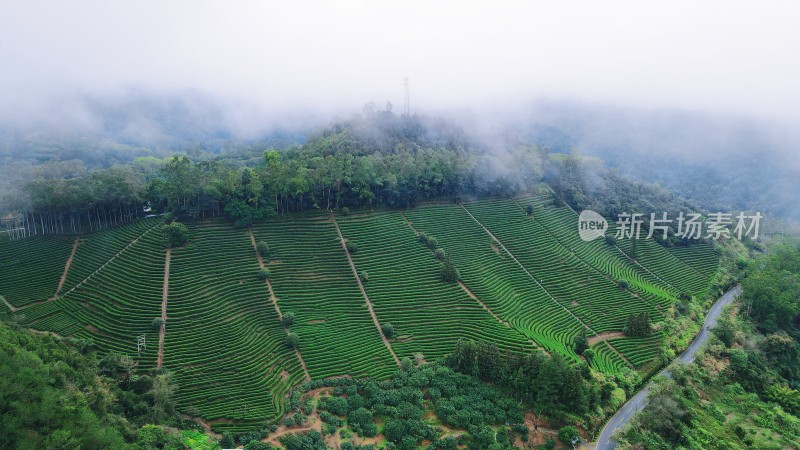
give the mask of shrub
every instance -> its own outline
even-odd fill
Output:
[[[284,425],[287,427],[292,427],[295,425],[295,421],[293,417],[285,417],[284,420]]]
[[[353,254],[357,252],[359,250],[358,249],[357,245],[349,241],[347,241],[346,244],[346,249],[348,253]]]
[[[267,243],[263,241],[259,241],[256,246],[257,253],[261,256],[266,258],[269,254],[269,247]]]
[[[617,241],[614,235],[606,235],[605,237],[605,241],[607,245],[611,246],[615,246],[617,245]]]
[[[640,337],[649,336],[652,332],[649,314],[646,311],[638,314],[630,313],[628,317],[626,326],[624,327],[623,332],[626,336],[636,336]]]
[[[336,426],[330,423],[323,423],[321,429],[321,433],[324,435],[331,435],[335,434],[336,430]]]
[[[151,323],[152,328],[155,329],[159,329],[163,326],[165,322],[161,317],[157,317],[156,319],[155,317]]]
[[[189,236],[188,228],[184,224],[177,222],[173,222],[166,225],[162,225],[162,231],[166,247],[169,248],[179,247],[184,245],[188,242]]]
[[[618,282],[618,286],[622,289],[628,289],[629,285],[628,281],[626,280],[620,279]]]
[[[369,279],[369,274],[365,271],[363,271],[359,273],[359,278],[362,283],[366,283]]]
[[[339,397],[334,397],[329,399],[326,403],[326,407],[329,412],[335,415],[340,416],[347,416],[349,409],[346,399]]]
[[[299,338],[297,334],[295,333],[290,333],[287,335],[286,342],[288,347],[292,349],[294,349],[298,347],[299,343]]]
[[[387,440],[391,441],[396,443],[401,441],[408,433],[408,429],[406,421],[400,420],[389,420],[384,427],[383,433]]]
[[[576,337],[574,343],[574,349],[575,353],[579,355],[583,354],[588,347],[588,341],[585,330]]]
[[[270,278],[270,270],[266,268],[263,268],[259,269],[259,278],[263,280],[266,280]]]
[[[401,370],[408,372],[413,367],[413,363],[411,359],[408,357],[404,357],[401,361]]]
[[[525,208],[526,213],[530,216],[532,216],[534,211],[534,208],[532,204],[528,204]]]
[[[281,319],[282,324],[286,327],[291,326],[294,322],[295,317],[294,313],[290,312],[285,312],[287,313],[284,313]]]
[[[574,426],[566,426],[561,428],[558,432],[557,436],[559,440],[568,445],[572,445],[573,441],[576,442],[580,442],[580,436],[576,427]]]
[[[452,263],[448,258],[441,266],[440,273],[442,280],[449,282],[458,282],[460,279],[460,274],[458,270]]]
[[[446,254],[445,250],[441,248],[437,248],[434,252],[434,256],[439,260],[443,260],[442,261],[446,259]]]
[[[426,233],[422,232],[421,231],[418,235],[418,240],[424,244],[427,245],[428,241],[428,237]]]
[[[426,245],[431,249],[434,250],[438,248],[438,240],[434,237],[428,237]]]
[[[383,335],[387,338],[392,338],[394,334],[394,330],[393,325],[389,323],[384,323],[386,324],[381,325],[381,330]]]
[[[220,444],[221,448],[232,448],[236,447],[236,444],[233,435],[229,432],[224,432],[221,437]]]

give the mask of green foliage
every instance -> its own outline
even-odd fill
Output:
[[[437,248],[434,252],[434,254],[435,258],[441,261],[447,260],[446,256],[447,257],[445,250],[441,248]]]
[[[0,425],[4,431],[0,435],[0,447],[5,448],[104,448],[133,449],[142,447],[151,448],[183,448],[179,438],[152,422],[172,419],[162,414],[167,411],[174,411],[168,398],[148,393],[147,383],[140,384],[133,381],[139,377],[129,371],[133,366],[127,364],[123,370],[119,363],[130,360],[118,356],[107,357],[101,366],[93,354],[82,354],[59,339],[10,328],[6,323],[0,323],[0,371],[0,392],[4,393],[0,406]],[[142,405],[143,409],[136,409],[133,405]],[[152,424],[138,428],[148,422]]]
[[[160,317],[159,317],[152,319],[151,326],[153,329],[160,330],[161,328],[165,323],[165,321]]]
[[[724,317],[719,319],[716,327],[712,331],[714,335],[721,340],[726,347],[730,347],[734,342],[736,338],[736,327],[734,323],[730,320]]]
[[[755,268],[742,283],[743,288],[751,306],[751,315],[759,329],[764,332],[770,333],[782,330],[794,336],[796,340],[800,334],[796,325],[797,318],[800,314],[800,241],[787,241],[774,244],[771,248],[769,254],[759,259]]]
[[[365,283],[369,281],[369,276],[368,272],[364,271],[360,271],[362,272],[359,272],[359,278],[362,283]]]
[[[145,425],[138,431],[136,443],[140,448],[155,449],[187,448],[182,442],[178,433],[174,431],[168,431],[161,427],[156,425]]]
[[[383,335],[387,338],[392,338],[394,335],[394,328],[392,324],[388,323],[385,323],[381,325],[381,331]]]
[[[325,402],[325,408],[330,412],[338,416],[346,416],[348,413],[348,409],[349,407],[346,399],[341,397],[332,397]]]
[[[270,278],[271,273],[270,269],[266,268],[260,268],[258,274],[259,278],[263,280],[266,280]]]
[[[588,339],[585,330],[575,338],[574,345],[574,350],[576,354],[584,354],[584,351],[588,349]]]
[[[304,434],[291,434],[280,438],[279,440],[286,450],[327,450],[327,448],[322,437],[321,433],[314,431]]]
[[[235,440],[233,435],[229,432],[223,432],[220,441],[220,446],[223,448],[232,448],[236,446]]]
[[[421,419],[426,411],[432,410],[442,422],[450,427],[468,429],[476,442],[483,442],[490,427],[508,423],[521,424],[523,420],[521,405],[502,394],[497,388],[480,382],[473,377],[457,373],[434,362],[418,367],[410,366],[405,370],[398,371],[389,379],[382,381],[371,379],[343,381],[343,386],[333,390],[334,397],[325,397],[319,402],[320,416],[324,423],[339,424],[334,415],[347,416],[350,427],[361,436],[370,437],[378,434],[376,421],[385,417],[382,431],[387,440],[399,448],[416,448],[421,440],[439,441],[436,430]],[[432,448],[451,448],[449,439]],[[490,437],[494,443],[494,431]]]
[[[164,236],[165,246],[169,248],[179,247],[185,245],[189,239],[189,233],[188,228],[184,224],[177,222],[173,222],[169,224],[162,225],[162,232]]]
[[[652,327],[650,321],[649,313],[645,311],[641,313],[630,313],[628,316],[627,323],[623,331],[626,336],[645,337],[652,334]]]
[[[244,450],[273,450],[276,448],[268,444],[260,442],[256,440],[253,440],[248,443],[244,446]]]
[[[297,334],[292,332],[287,335],[286,340],[286,344],[288,348],[293,349],[297,348],[299,345],[299,338]]]
[[[572,445],[580,442],[580,436],[576,427],[574,426],[566,426],[559,429],[557,436],[560,441],[568,445]]]
[[[800,391],[789,387],[777,384],[773,384],[766,389],[764,395],[767,400],[774,402],[782,406],[787,411],[795,415],[800,416]]]
[[[450,259],[446,259],[441,265],[440,270],[440,276],[443,281],[454,283],[460,281],[460,273]]]
[[[269,250],[269,245],[264,241],[259,241],[256,246],[257,253],[261,256],[265,258],[269,256],[270,248]]]
[[[584,379],[579,367],[571,367],[560,355],[546,356],[540,353],[535,353],[523,356],[508,353],[502,355],[493,344],[459,340],[454,351],[445,360],[446,364],[457,372],[473,375],[486,382],[491,382],[508,390],[517,400],[533,402],[540,412],[550,415],[566,412],[581,414],[588,412],[590,403],[597,403],[599,400],[590,388],[588,381]]]
[[[293,312],[289,311],[283,314],[281,320],[283,326],[286,327],[293,325],[295,318],[295,316]]]
[[[358,246],[354,243],[348,240],[346,243],[346,248],[347,252],[351,254],[351,255],[357,252],[358,252]]]
[[[630,285],[628,281],[623,279],[619,279],[617,284],[618,284],[619,287],[624,290],[628,289]]]

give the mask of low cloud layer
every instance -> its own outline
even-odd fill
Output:
[[[795,26],[800,7],[796,2],[715,1],[707,2],[508,2],[478,5],[462,2],[261,2],[156,1],[112,2],[90,1],[50,2],[36,1],[6,2],[0,7],[0,90],[2,118],[40,115],[61,97],[88,92],[97,95],[114,95],[130,87],[170,91],[195,90],[229,101],[244,102],[271,113],[290,111],[355,111],[371,99],[381,106],[388,100],[401,110],[403,101],[403,76],[411,77],[411,106],[416,112],[472,106],[483,103],[544,97],[596,101],[649,108],[664,107],[743,114],[793,122],[800,104],[800,61],[795,57],[800,44],[800,30]]]

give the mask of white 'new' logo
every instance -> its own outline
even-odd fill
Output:
[[[578,227],[580,238],[584,241],[588,242],[604,236],[608,226],[606,219],[596,212],[589,210],[583,210],[579,216]]]

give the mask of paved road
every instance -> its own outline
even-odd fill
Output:
[[[643,408],[647,403],[648,393],[655,383],[651,382],[626,403],[622,407],[608,422],[598,438],[596,450],[610,450],[616,448],[617,442],[612,439],[612,435],[615,431],[629,422],[634,413]],[[688,364],[694,361],[697,351],[706,343],[710,336],[710,330],[716,326],[718,318],[724,308],[734,300],[741,292],[741,286],[736,286],[721,297],[712,307],[706,317],[703,327],[692,343],[676,360]],[[670,376],[669,371],[665,369],[656,376]]]

